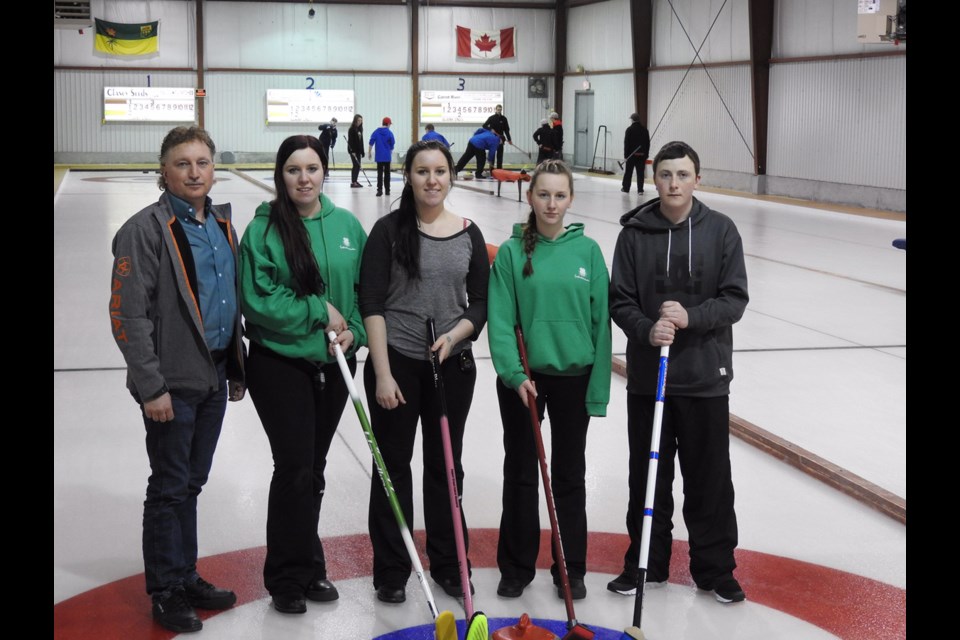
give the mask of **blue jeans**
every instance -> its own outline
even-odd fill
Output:
[[[219,389],[208,393],[171,391],[174,420],[160,424],[144,417],[147,450],[151,471],[148,481],[143,517],[143,551],[147,593],[154,594],[197,578],[197,497],[207,480],[220,433],[227,400],[227,386],[224,361],[218,365]]]

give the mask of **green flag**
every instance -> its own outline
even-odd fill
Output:
[[[159,21],[137,24],[115,23],[95,18],[96,31],[95,42],[95,50],[106,54],[122,56],[135,56],[149,54],[158,52],[158,27]]]

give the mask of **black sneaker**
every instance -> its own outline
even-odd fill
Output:
[[[737,580],[731,576],[727,578],[722,579],[715,584],[713,589],[715,597],[718,602],[725,603],[741,602],[745,600],[745,594]]]
[[[621,188],[621,192],[625,193],[629,193],[630,190],[627,188]]]
[[[378,190],[376,193],[377,198],[382,196],[382,191]]]
[[[179,633],[194,632],[202,629],[202,622],[188,601],[183,588],[176,588],[153,596],[152,613],[153,619],[166,629]]]
[[[441,578],[433,578],[436,584],[440,586],[447,595],[456,598],[463,598],[463,591],[461,583],[461,578],[459,577]],[[470,589],[471,595],[475,594],[475,588],[470,580]]]
[[[569,577],[571,600],[581,600],[585,598],[587,593],[583,578]],[[564,599],[564,595],[562,585],[556,582],[558,599]]]
[[[609,591],[623,595],[636,595],[636,589],[639,578],[638,572],[633,572],[625,570],[616,578],[606,584]]]
[[[183,586],[187,601],[195,608],[217,610],[228,609],[236,603],[236,596],[234,592],[217,587],[198,576],[197,581],[192,583],[185,582]]]
[[[525,588],[530,583],[514,578],[502,578],[499,582],[497,589],[497,595],[509,598],[516,598],[521,596]]]

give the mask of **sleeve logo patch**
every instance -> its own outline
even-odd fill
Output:
[[[116,262],[115,273],[120,276],[124,277],[128,276],[132,268],[131,258],[127,256],[119,258]]]

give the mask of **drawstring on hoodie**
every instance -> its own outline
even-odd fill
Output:
[[[688,216],[687,220],[688,224],[688,274],[692,276],[692,216]],[[668,245],[666,270],[669,275],[670,272],[670,259],[672,243],[672,229],[668,229]]]

